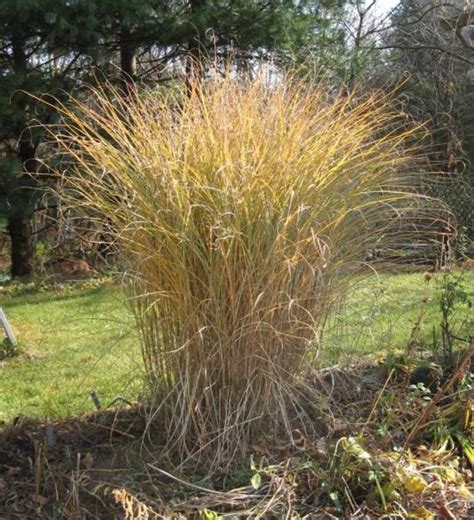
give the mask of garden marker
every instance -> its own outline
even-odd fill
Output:
[[[9,342],[12,346],[16,346],[17,342],[16,338],[9,324],[5,314],[2,308],[0,306],[0,321],[2,325]]]

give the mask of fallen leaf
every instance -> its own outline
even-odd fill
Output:
[[[467,499],[471,499],[473,498],[472,494],[465,484],[461,484],[458,488],[457,490],[459,495]]]
[[[250,445],[250,447],[251,451],[257,454],[268,454],[268,449],[266,445],[267,444],[262,443],[260,444],[254,444]]]
[[[299,429],[295,429],[292,433],[292,438],[294,446],[299,450],[304,450],[306,447],[307,443],[306,439],[302,433]]]
[[[252,476],[251,483],[252,487],[256,490],[257,490],[260,488],[261,484],[261,477],[260,473],[256,473]]]
[[[347,424],[341,420],[335,418],[332,422],[332,429],[334,433],[338,433],[346,431],[347,427]]]
[[[47,498],[43,496],[38,494],[34,494],[32,498],[34,502],[35,502],[41,506],[44,506],[46,503],[47,505],[48,500]]]
[[[315,444],[311,452],[311,455],[314,459],[319,460],[323,460],[327,459],[328,456],[327,443],[325,438],[320,438]]]
[[[409,467],[402,467],[398,468],[396,474],[404,488],[408,493],[422,493],[426,488],[428,484],[422,476],[418,473],[416,469]]]
[[[412,520],[435,520],[435,515],[430,511],[423,507],[421,507],[409,514],[408,518]]]

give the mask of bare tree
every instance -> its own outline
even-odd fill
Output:
[[[474,2],[431,0],[402,0],[392,17],[392,26],[383,34],[381,50],[390,52],[390,71],[394,79],[405,75],[409,78],[402,90],[409,110],[419,121],[426,121],[432,135],[431,158],[443,181],[438,193],[448,202],[455,214],[460,225],[466,227],[472,238],[474,232],[472,224],[472,213],[474,145],[474,119],[471,114],[474,103],[474,47],[470,38],[474,31]]]

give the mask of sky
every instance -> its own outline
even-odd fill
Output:
[[[377,4],[377,9],[380,13],[384,13],[388,12],[399,3],[399,0],[376,0]]]

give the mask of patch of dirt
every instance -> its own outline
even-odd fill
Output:
[[[21,417],[17,418],[16,424],[5,429],[0,436],[0,519],[101,518],[121,518],[112,496],[108,502],[103,497],[95,496],[89,485],[93,484],[95,477],[102,473],[101,483],[109,479],[103,479],[110,471],[120,477],[122,472],[127,472],[129,466],[126,456],[136,450],[137,458],[146,424],[146,415],[144,407],[137,406],[119,410],[104,410],[75,419],[49,423],[29,422]]]

